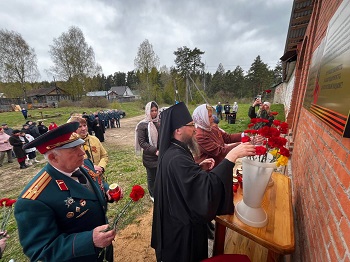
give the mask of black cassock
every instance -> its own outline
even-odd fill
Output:
[[[160,160],[156,177],[154,197],[155,201],[154,208],[151,245],[156,251],[157,261],[169,262],[170,261],[182,262],[191,261],[199,261],[208,257],[208,248],[207,223],[214,219],[216,215],[227,214],[232,214],[234,209],[233,204],[232,178],[234,163],[224,159],[219,165],[209,172],[203,171],[198,164],[196,164],[191,153],[184,144],[176,140],[172,140],[171,144]]]

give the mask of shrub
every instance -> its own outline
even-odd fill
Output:
[[[103,108],[108,108],[109,104],[107,99],[102,97],[83,97],[81,101],[80,100],[80,105],[81,107],[96,108],[96,107]]]

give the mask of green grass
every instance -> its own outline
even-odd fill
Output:
[[[109,162],[106,171],[108,184],[117,182],[124,190],[124,198],[117,203],[109,204],[107,215],[111,223],[114,216],[119,212],[129,199],[129,195],[132,185],[139,184],[147,191],[147,186],[146,171],[142,164],[142,160],[140,156],[136,156],[133,147],[122,148],[118,147],[117,143],[108,145],[104,144],[109,155]],[[19,243],[17,228],[13,215],[7,229],[11,236],[8,242],[7,248],[1,261],[9,261],[12,257],[16,262],[29,261],[25,256]],[[146,192],[145,198],[136,203],[133,208],[129,208],[118,225],[118,230],[122,229],[132,222],[137,223],[136,219],[144,213],[148,211],[152,204],[149,200],[149,196]],[[250,120],[247,114],[249,105],[247,104],[239,104],[239,109],[236,121],[236,124],[229,124],[224,120],[220,121],[219,126],[229,133],[237,133],[245,130]],[[74,111],[81,112],[85,111],[89,112],[94,110],[87,108],[55,108],[51,109],[43,109],[43,113],[52,114],[61,113],[61,116],[54,118],[54,121],[59,124],[65,123],[69,116],[70,112]],[[0,122],[7,122],[10,127],[20,127],[25,122],[21,112],[0,113]],[[134,102],[130,103],[125,103],[121,104],[120,109],[124,110],[129,118],[130,117],[144,114],[143,105],[139,102]],[[17,182],[12,188],[5,188],[0,191],[0,197],[17,198],[24,186]],[[271,105],[271,110],[279,112],[277,119],[284,120],[284,113],[283,105]],[[28,111],[32,115],[41,112],[37,109]],[[188,110],[192,113],[196,106],[190,105]],[[17,177],[21,176],[23,171],[14,171]],[[45,163],[37,165],[36,169],[40,170]],[[43,158],[39,153],[38,155],[39,160]],[[6,180],[0,183],[6,183]],[[46,123],[50,122],[49,118]]]
[[[100,110],[107,110],[102,108],[70,107],[61,107],[57,108],[53,108],[31,109],[27,111],[29,116],[26,121],[20,111],[16,112],[4,112],[0,113],[0,123],[7,123],[10,128],[17,129],[21,129],[23,124],[28,120],[35,121],[45,119],[44,123],[47,127],[53,120],[56,124],[61,125],[65,123],[69,118],[72,112],[80,113],[84,112],[84,111],[88,113],[93,112],[97,112]],[[129,102],[112,104],[110,108],[120,109],[126,112],[126,117],[131,117],[139,115],[144,113],[143,106],[139,100],[134,102]]]

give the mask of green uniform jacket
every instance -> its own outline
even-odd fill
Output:
[[[20,241],[24,252],[32,261],[97,261],[98,256],[101,249],[95,248],[93,243],[92,230],[96,227],[108,223],[106,216],[107,204],[105,195],[108,185],[94,176],[93,163],[89,160],[85,160],[83,167],[79,168],[86,176],[90,182],[94,192],[91,191],[71,178],[59,172],[48,163],[32,180],[24,189],[15,205],[15,217],[17,222]]]

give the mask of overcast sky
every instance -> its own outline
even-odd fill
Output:
[[[49,45],[53,45],[53,39],[68,31],[71,26],[78,26],[82,31],[88,45],[92,47],[95,53],[96,62],[100,64],[105,75],[120,71],[125,73],[134,69],[134,60],[140,45],[146,38],[153,45],[153,49],[160,59],[160,66],[165,65],[169,68],[174,65],[175,55],[172,53],[180,47],[186,46],[192,50],[196,47],[205,52],[202,59],[206,66],[206,71],[214,73],[221,62],[225,70],[234,70],[237,64],[247,71],[258,54],[272,69],[283,54],[290,17],[293,0],[157,0],[62,0],[58,1],[40,0],[0,0],[0,28],[18,32],[35,51],[42,80],[52,80],[52,76],[47,75],[46,71],[52,64],[49,52]]]

